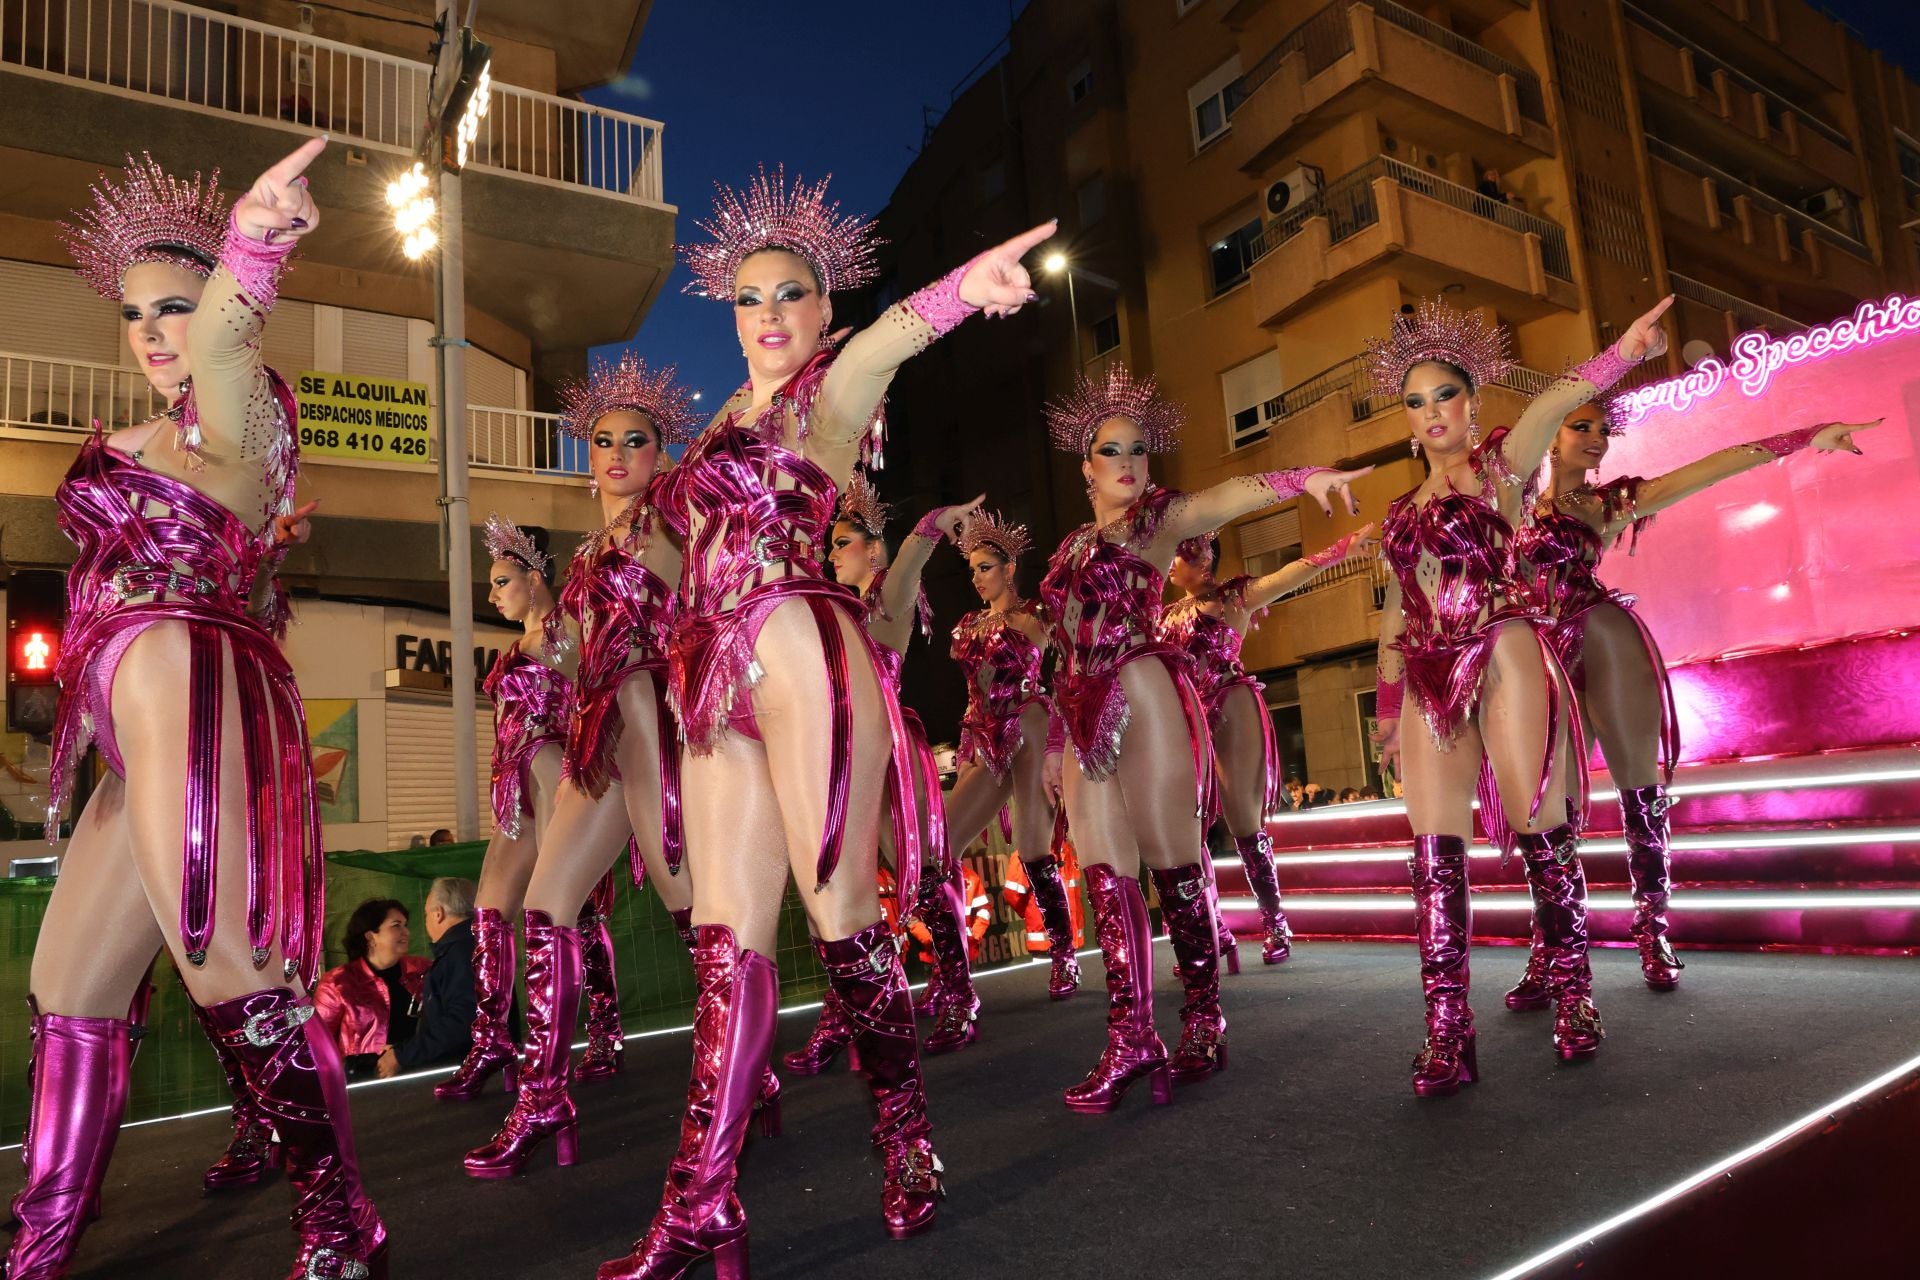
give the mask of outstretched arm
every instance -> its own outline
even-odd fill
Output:
[[[1604,392],[1639,362],[1665,354],[1668,338],[1658,322],[1675,300],[1670,294],[1637,321],[1614,345],[1559,379],[1531,401],[1502,445],[1508,464],[1521,476],[1529,475],[1541,464],[1565,415]]]
[[[1640,483],[1632,501],[1607,511],[1602,536],[1609,540],[1626,530],[1636,520],[1647,518],[1726,479],[1807,448],[1822,452],[1846,451],[1859,455],[1864,452],[1853,443],[1852,433],[1878,426],[1884,418],[1865,423],[1828,423],[1722,449],[1665,474]]]
[[[1306,468],[1232,477],[1202,491],[1182,495],[1170,504],[1166,517],[1150,542],[1152,560],[1176,547],[1181,541],[1215,530],[1237,518],[1308,493],[1316,500],[1325,514],[1332,516],[1331,496],[1340,493],[1350,514],[1358,514],[1358,504],[1350,489],[1351,482],[1373,471],[1371,466],[1352,471],[1337,471],[1325,468]]]
[[[967,518],[980,507],[985,498],[984,493],[965,505],[933,508],[918,522],[913,530],[901,543],[882,584],[881,607],[886,615],[897,618],[906,616],[919,599],[924,571],[940,541],[947,537],[957,538]]]
[[[1406,623],[1401,592],[1397,578],[1390,576],[1383,608],[1376,671],[1376,716],[1378,723],[1375,739],[1382,749],[1382,767],[1398,771],[1401,751],[1399,735],[1405,676],[1404,662],[1400,653],[1392,647],[1404,631]]]
[[[825,376],[804,447],[807,456],[827,471],[836,484],[844,483],[859,457],[861,443],[883,401],[892,377],[901,365],[978,310],[993,316],[1013,315],[1034,298],[1030,278],[1019,258],[1054,233],[1057,225],[1051,221],[995,247],[886,310],[875,322],[851,337]]]
[[[320,215],[307,189],[304,171],[326,146],[324,137],[311,139],[265,172],[233,209],[221,259],[187,327],[193,400],[203,447],[226,460],[246,457],[246,443],[260,454],[274,443],[265,432],[248,442],[246,424],[272,412],[273,399],[260,354],[259,336],[277,296],[277,280],[296,241],[316,227]]]
[[[1376,545],[1373,541],[1374,524],[1370,523],[1361,529],[1348,534],[1322,550],[1294,561],[1249,583],[1245,595],[1245,607],[1250,611],[1256,611],[1269,605],[1283,596],[1302,587],[1327,569],[1355,557],[1371,553]]]

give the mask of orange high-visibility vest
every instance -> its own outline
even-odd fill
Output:
[[[1024,864],[1016,854],[1009,859],[1007,881],[1002,890],[1002,898],[1025,915],[1027,950],[1035,954],[1050,954],[1051,946],[1040,907],[1032,898],[1030,882]],[[1077,950],[1084,945],[1084,905],[1079,887],[1080,869],[1071,841],[1063,840],[1057,846],[1062,883],[1066,891],[1073,928],[1073,945]]]

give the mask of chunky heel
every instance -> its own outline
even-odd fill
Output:
[[[1463,1084],[1477,1083],[1478,1078],[1477,1067],[1477,1034],[1468,1036],[1461,1054],[1459,1076],[1459,1082]]]
[[[847,1067],[850,1074],[862,1074],[862,1064],[859,1049],[850,1042],[847,1047]]]
[[[511,1097],[517,1095],[519,1071],[517,1060],[508,1064],[502,1072],[506,1094]]]
[[[1173,1101],[1173,1084],[1170,1069],[1163,1064],[1150,1077],[1151,1099],[1152,1105],[1167,1105]]]
[[[364,1262],[367,1271],[368,1280],[390,1280],[390,1243],[384,1240],[379,1247]]]
[[[734,1240],[716,1247],[713,1253],[715,1280],[750,1280],[748,1242],[744,1235]]]
[[[554,1138],[556,1162],[559,1167],[572,1167],[577,1161],[577,1125],[571,1125],[555,1133]]]
[[[777,1099],[758,1107],[755,1114],[759,1131],[762,1137],[771,1138],[780,1136],[783,1128],[781,1105]]]

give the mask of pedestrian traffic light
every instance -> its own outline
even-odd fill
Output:
[[[65,575],[55,570],[26,570],[14,572],[7,581],[6,598],[7,637],[6,660],[7,731],[41,734],[52,731],[59,694],[57,676],[65,617]]]

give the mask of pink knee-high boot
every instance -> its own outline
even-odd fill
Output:
[[[1282,907],[1277,870],[1270,836],[1264,828],[1253,835],[1235,838],[1234,842],[1250,885],[1258,901],[1262,918],[1262,962],[1269,965],[1280,964],[1291,957],[1291,931]]]
[[[956,862],[944,876],[931,878],[923,888],[920,914],[931,936],[939,989],[935,1009],[935,1024],[925,1040],[924,1051],[930,1055],[949,1053],[969,1046],[977,1039],[981,1002],[972,982],[966,944],[960,868]]]
[[[479,908],[473,917],[475,994],[476,1009],[470,1050],[454,1075],[434,1088],[436,1099],[476,1099],[496,1072],[503,1072],[507,1093],[514,1093],[517,1074],[516,1056],[509,1029],[516,963],[513,929],[497,908]]]
[[[1169,1062],[1172,1079],[1183,1082],[1202,1080],[1227,1067],[1226,1021],[1220,1007],[1220,948],[1216,940],[1216,898],[1208,891],[1211,877],[1203,863],[1150,872],[1162,906],[1163,919],[1172,943],[1185,996],[1181,1012],[1183,1035]]]
[[[1644,979],[1648,987],[1663,991],[1677,988],[1684,965],[1675,956],[1668,938],[1668,901],[1671,887],[1669,797],[1663,785],[1620,789],[1624,833],[1629,847],[1628,867],[1634,905],[1631,933],[1639,951]]]
[[[587,1048],[573,1074],[576,1081],[587,1082],[609,1078],[622,1070],[625,1040],[620,1014],[613,945],[607,917],[591,899],[579,917],[584,994],[586,1003]]]
[[[1067,1108],[1088,1114],[1113,1111],[1133,1084],[1142,1078],[1151,1080],[1152,1100],[1157,1105],[1172,1101],[1172,1085],[1167,1052],[1154,1027],[1151,929],[1144,898],[1136,879],[1119,875],[1107,864],[1093,864],[1084,868],[1105,968],[1108,999],[1106,1046],[1088,1077],[1063,1093]]]
[[[1077,991],[1081,978],[1079,962],[1074,947],[1074,935],[1071,912],[1058,858],[1049,854],[1039,858],[1022,858],[1034,900],[1039,905],[1050,945],[1051,971],[1048,986],[1049,998],[1059,1001],[1068,998]]]
[[[1426,1044],[1413,1063],[1412,1087],[1419,1096],[1446,1096],[1456,1093],[1461,1085],[1477,1081],[1474,1021],[1469,1002],[1471,916],[1465,839],[1455,836],[1416,836],[1412,875],[1427,1030]]]
[[[487,1179],[508,1178],[519,1173],[539,1144],[553,1137],[558,1165],[571,1166],[577,1155],[577,1130],[574,1107],[568,1090],[571,1042],[578,1015],[582,982],[581,939],[577,929],[554,924],[547,912],[525,911],[527,1013],[525,1039],[515,1102],[500,1130],[490,1142],[469,1152],[463,1163],[470,1176]]]
[[[1578,857],[1578,836],[1570,823],[1539,834],[1517,833],[1515,838],[1525,863],[1547,962],[1547,984],[1556,1009],[1552,1043],[1562,1061],[1590,1057],[1596,1053],[1604,1033],[1591,997],[1592,976],[1588,958],[1587,893],[1584,871]]]

